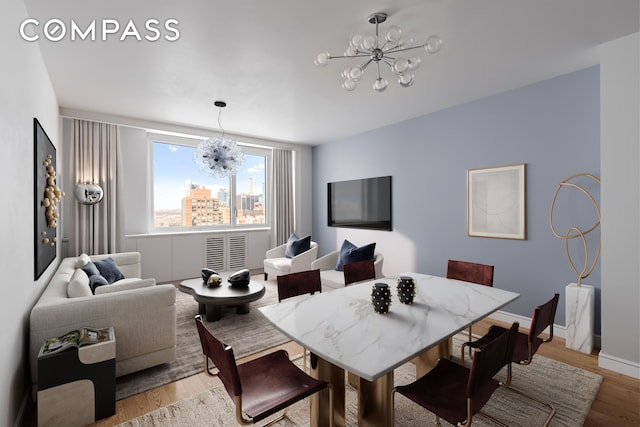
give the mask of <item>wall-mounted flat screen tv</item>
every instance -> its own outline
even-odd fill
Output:
[[[392,231],[392,181],[391,176],[369,178],[328,183],[328,226],[384,230]]]

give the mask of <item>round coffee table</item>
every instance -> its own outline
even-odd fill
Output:
[[[244,287],[232,287],[227,280],[228,276],[232,273],[218,273],[223,279],[222,285],[218,287],[208,287],[201,278],[193,279],[188,279],[180,282],[178,289],[181,291],[192,295],[199,305],[199,314],[206,314],[206,321],[218,321],[221,317],[221,310],[222,306],[235,306],[237,314],[247,314],[250,310],[250,303],[259,299],[265,295],[265,288],[261,283],[250,281],[249,285]]]

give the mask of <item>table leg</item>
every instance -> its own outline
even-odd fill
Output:
[[[345,416],[345,371],[341,368],[310,353],[310,373],[314,378],[329,382],[333,386],[334,404],[334,425],[337,427],[343,427],[346,425]],[[327,389],[311,396],[310,423],[310,427],[324,427],[329,426],[329,393]]]
[[[206,320],[209,322],[220,320],[221,316],[221,306],[218,305],[208,304],[206,306]]]
[[[206,304],[202,303],[198,303],[198,313],[201,314],[205,314],[206,312]]]
[[[444,357],[451,358],[452,339],[450,338],[441,342],[436,346],[426,351],[412,360],[416,367],[416,378],[420,378],[434,368],[440,358]]]
[[[358,389],[358,427],[380,427],[393,426],[392,395],[391,397],[394,384],[394,374],[392,371],[372,382],[359,378]]]
[[[250,311],[250,304],[248,303],[244,304],[238,305],[236,307],[236,313],[239,314],[248,314]]]

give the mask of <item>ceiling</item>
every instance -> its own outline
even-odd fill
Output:
[[[41,26],[28,29],[34,34],[43,34],[44,23],[56,17],[70,27],[72,20],[83,30],[95,19],[97,23],[96,40],[70,40],[68,34],[62,41],[52,42],[42,36],[38,42],[60,106],[69,110],[79,110],[202,129],[218,130],[218,109],[212,104],[216,99],[228,102],[220,122],[227,133],[271,140],[314,145],[346,137],[597,64],[599,44],[639,31],[639,0],[324,0],[320,1],[286,0],[135,0],[88,1],[84,0],[25,0],[28,17],[39,19]],[[368,67],[358,88],[351,93],[342,89],[340,73],[346,64],[359,65],[360,60],[335,60],[326,67],[316,67],[313,60],[320,51],[342,54],[353,32],[373,34],[375,28],[366,19],[372,12],[388,12],[389,18],[379,27],[384,35],[389,25],[396,25],[420,44],[430,35],[437,34],[443,39],[443,49],[433,56],[417,49],[422,61],[412,88],[399,88],[388,69],[381,71],[390,83],[383,94],[373,91],[374,69]],[[145,21],[154,18],[160,22],[161,39],[137,41],[133,35],[119,41],[130,19],[142,37],[154,35],[145,29]],[[101,22],[113,18],[121,24],[121,30],[102,41]],[[162,37],[174,35],[161,27],[169,19],[176,19],[179,38],[171,43]]]

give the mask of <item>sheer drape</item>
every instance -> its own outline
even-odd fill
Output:
[[[293,174],[293,154],[291,150],[279,149],[274,149],[272,157],[273,171],[272,181],[273,183],[273,209],[274,215],[273,222],[273,234],[275,246],[286,243],[295,226],[294,217],[294,197]]]
[[[95,182],[103,188],[104,194],[102,201],[95,205],[83,205],[74,201],[75,226],[74,235],[71,241],[70,253],[79,253],[95,254],[120,252],[123,247],[123,219],[121,166],[119,144],[119,130],[116,125],[80,120],[73,120],[71,135],[71,161],[74,177],[74,184],[82,182]]]

